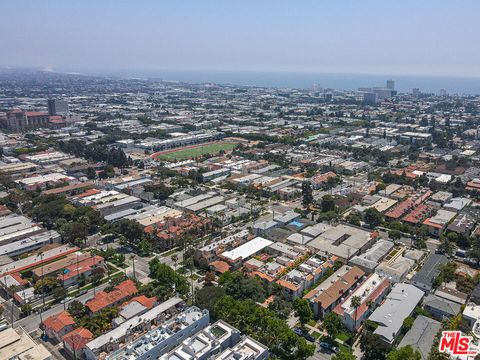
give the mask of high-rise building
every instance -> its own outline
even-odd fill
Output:
[[[412,95],[416,97],[418,97],[421,93],[419,88],[413,88],[412,91]]]
[[[389,80],[387,80],[386,85],[387,89],[391,90],[395,90],[395,81],[391,79]]]
[[[48,111],[50,116],[59,115],[65,116],[68,115],[69,109],[68,102],[64,100],[58,99],[48,99]]]
[[[447,91],[444,89],[440,89],[440,96],[444,97],[447,96]]]

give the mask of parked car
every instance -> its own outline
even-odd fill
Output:
[[[315,338],[307,332],[300,328],[297,327],[293,329],[294,333],[305,338],[307,340],[311,342],[315,342]]]
[[[335,346],[328,342],[322,341],[324,342],[320,342],[320,347],[326,350],[336,353],[339,351],[338,347]]]

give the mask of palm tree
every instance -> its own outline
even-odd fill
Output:
[[[355,320],[354,327],[356,331],[357,316],[357,312],[359,307],[361,306],[362,302],[361,297],[359,296],[353,296],[351,300],[351,307],[352,305],[355,309]]]

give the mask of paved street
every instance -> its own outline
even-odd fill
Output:
[[[36,313],[15,322],[14,326],[21,326],[29,333],[39,328],[40,320],[40,314]],[[64,310],[64,304],[56,304],[51,308],[47,310],[42,313],[42,320],[50,316],[58,313]],[[94,296],[94,290],[92,289],[85,294],[75,298],[67,302],[66,306],[67,308],[70,301],[77,300],[84,303],[88,300]],[[108,282],[100,285],[96,288],[96,292],[102,291],[104,289],[108,286]]]

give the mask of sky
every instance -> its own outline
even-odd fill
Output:
[[[145,70],[214,70],[279,71],[336,73],[417,75],[480,77],[480,20],[480,0],[403,0],[399,1],[377,0],[217,0],[155,0],[84,0],[80,1],[68,0],[0,0],[0,65],[46,68],[61,71],[114,70],[140,69]]]

